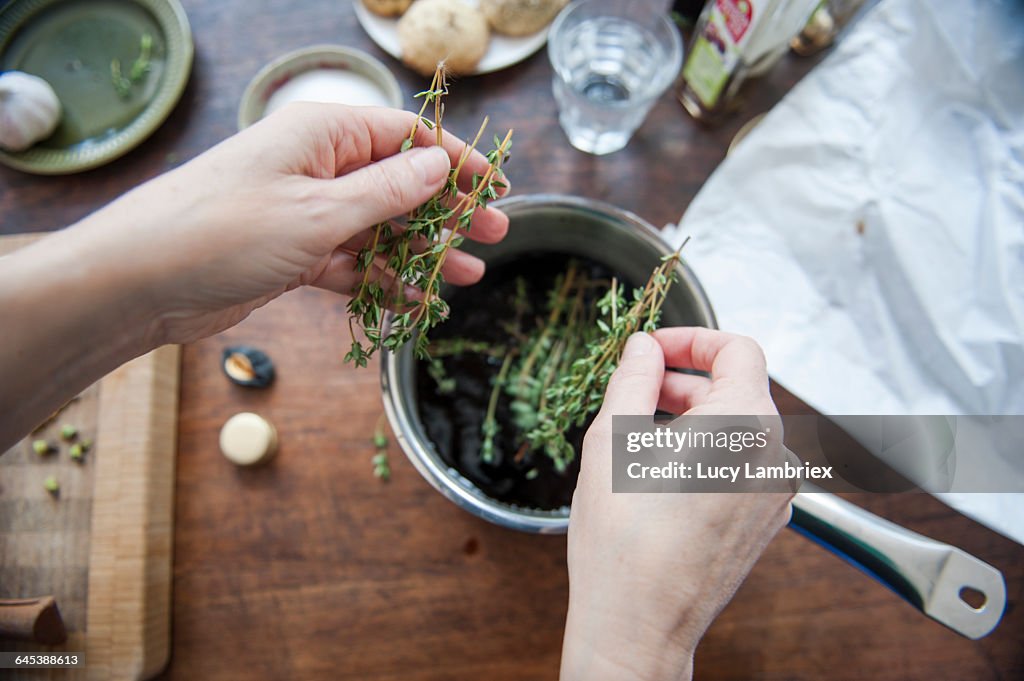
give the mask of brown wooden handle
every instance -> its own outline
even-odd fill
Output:
[[[46,645],[62,644],[67,638],[65,627],[55,600],[51,595],[42,597],[23,599],[0,599],[0,638],[30,641]]]

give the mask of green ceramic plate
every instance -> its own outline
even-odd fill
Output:
[[[13,0],[0,9],[0,71],[20,70],[46,79],[56,91],[63,108],[62,121],[52,136],[22,153],[0,152],[0,163],[23,171],[41,174],[67,174],[93,168],[119,157],[142,142],[163,123],[179,99],[189,78],[194,50],[188,20],[178,0]],[[128,87],[116,88],[111,65],[116,59],[126,77],[144,49],[142,44],[146,35],[151,45],[148,69]]]

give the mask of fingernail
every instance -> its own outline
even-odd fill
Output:
[[[423,183],[427,185],[434,185],[441,181],[448,173],[450,169],[450,160],[448,154],[441,147],[433,146],[434,147],[412,149],[406,153],[413,167],[420,173]]]
[[[630,336],[625,345],[622,355],[622,359],[626,359],[645,355],[651,352],[655,342],[651,336],[646,333],[638,332]]]

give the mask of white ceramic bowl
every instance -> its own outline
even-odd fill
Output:
[[[398,82],[390,70],[374,57],[360,50],[338,45],[316,45],[287,53],[265,65],[251,80],[243,93],[238,114],[238,129],[243,129],[261,119],[264,115],[268,101],[276,91],[296,76],[317,69],[339,69],[363,76],[379,87],[385,101],[394,108],[403,108],[403,94]]]

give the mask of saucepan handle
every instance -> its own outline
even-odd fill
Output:
[[[927,615],[966,637],[977,640],[994,630],[1003,615],[1006,602],[1005,582],[999,570],[960,549],[918,534],[868,512],[830,493],[802,490],[794,499],[791,527],[871,574]],[[971,589],[980,593],[983,601],[975,608],[963,598]],[[814,489],[805,484],[804,490]]]

